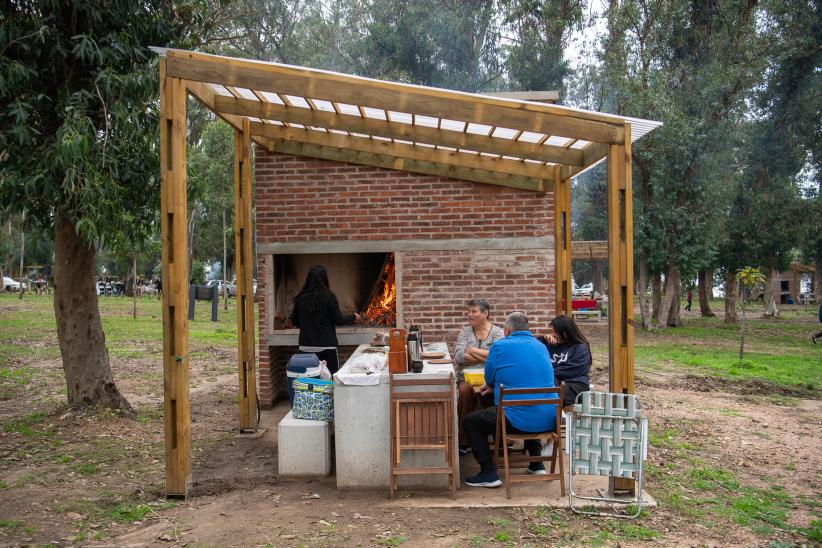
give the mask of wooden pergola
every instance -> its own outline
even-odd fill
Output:
[[[631,143],[654,129],[661,123],[542,103],[481,95],[364,78],[314,69],[160,48],[160,137],[163,295],[163,338],[166,495],[185,497],[191,473],[188,328],[188,275],[186,223],[186,100],[190,94],[235,129],[234,169],[240,431],[255,429],[256,393],[252,238],[251,141],[274,152],[368,165],[555,194],[555,248],[557,313],[571,313],[571,272],[570,179],[601,161],[607,160],[609,286],[611,290],[609,323],[610,389],[617,392],[634,392],[633,349],[633,267],[631,169]]]

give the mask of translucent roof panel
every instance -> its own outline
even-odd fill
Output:
[[[376,109],[368,107],[364,107],[364,111],[367,117],[379,120],[386,121],[386,112],[381,109]]]
[[[293,106],[307,109],[311,108],[309,104],[305,98],[297,96],[289,95],[285,95],[286,100]]]
[[[526,131],[519,137],[518,141],[532,143],[537,143],[541,141],[546,136],[543,134]]]
[[[466,130],[469,134],[470,133],[481,135],[488,135],[494,127],[486,125],[481,124],[469,123]]]

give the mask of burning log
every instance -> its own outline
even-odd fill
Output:
[[[376,291],[365,309],[361,314],[362,319],[361,324],[369,326],[396,326],[396,293],[395,270],[394,258],[393,254],[389,254],[387,258],[378,283]]]

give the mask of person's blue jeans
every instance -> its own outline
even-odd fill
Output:
[[[495,434],[497,406],[493,406],[470,413],[463,420],[463,425],[475,458],[480,465],[483,472],[495,469],[493,454],[487,436]],[[525,448],[531,456],[539,456],[541,451],[541,443],[537,440],[525,440]],[[506,420],[506,432],[520,434],[528,434],[515,428]]]

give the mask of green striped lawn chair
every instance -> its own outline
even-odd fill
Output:
[[[647,450],[647,418],[641,417],[639,403],[634,395],[602,392],[582,392],[578,396],[568,423],[566,443],[569,456],[569,505],[574,512],[583,514],[625,518],[634,518],[638,516],[642,508],[643,463]],[[617,498],[599,491],[598,496],[580,495],[574,491],[573,474],[604,476],[615,478],[630,478],[636,480],[636,495],[631,499]],[[587,503],[606,503],[615,509],[613,513],[575,507],[575,501],[591,501]],[[617,513],[616,505],[635,505],[630,513]]]

